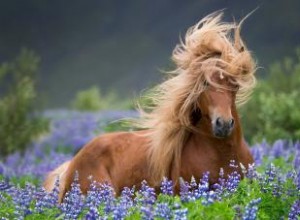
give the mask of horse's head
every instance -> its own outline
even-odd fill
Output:
[[[230,136],[235,126],[235,120],[233,112],[236,109],[235,104],[236,98],[236,94],[239,88],[235,81],[232,77],[223,75],[222,73],[215,73],[210,77],[210,81],[206,80],[203,82],[205,87],[204,91],[201,93],[198,105],[198,107],[200,110],[201,120],[206,120],[207,124],[211,124],[211,131],[214,136],[220,138],[224,138]]]

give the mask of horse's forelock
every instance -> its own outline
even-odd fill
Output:
[[[241,24],[245,19],[242,20],[239,24],[227,22],[221,22],[223,12],[216,12],[206,17],[188,30],[184,40],[176,47],[173,53],[173,60],[181,71],[177,74],[193,74],[204,79],[208,79],[213,72],[219,71],[235,79],[235,80],[240,87],[239,93],[236,100],[237,104],[244,103],[247,101],[248,96],[255,84],[255,80],[254,73],[256,69],[256,65],[252,57],[250,52],[246,47],[240,35]],[[234,31],[234,40],[232,36]],[[205,74],[205,77],[200,76]]]

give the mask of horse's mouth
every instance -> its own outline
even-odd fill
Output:
[[[213,131],[214,136],[218,138],[225,138],[230,136],[232,132],[232,129],[227,128],[219,129],[214,128]]]

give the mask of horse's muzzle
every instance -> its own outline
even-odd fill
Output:
[[[213,124],[213,132],[215,136],[219,138],[223,138],[228,137],[231,133],[234,127],[234,123],[235,123],[233,118],[227,121],[219,117],[219,118],[216,119]]]

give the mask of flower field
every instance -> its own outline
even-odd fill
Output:
[[[193,179],[189,182],[181,181],[181,191],[179,196],[173,195],[172,182],[166,179],[161,184],[161,194],[156,195],[154,189],[148,186],[147,182],[143,182],[141,189],[129,188],[124,188],[120,197],[115,198],[112,188],[108,185],[97,185],[92,178],[89,192],[85,197],[81,195],[76,176],[71,191],[67,194],[63,203],[57,205],[59,181],[51,193],[45,192],[41,185],[46,173],[70,158],[86,143],[98,134],[119,129],[118,125],[107,125],[112,121],[125,117],[136,117],[136,111],[111,111],[95,113],[83,113],[68,111],[49,111],[44,113],[44,117],[51,119],[51,128],[49,133],[44,135],[37,140],[23,154],[17,153],[7,156],[4,161],[0,161],[0,219],[152,219],[243,219],[247,220],[256,219],[300,219],[300,142],[295,142],[279,140],[269,145],[266,141],[250,147],[255,161],[255,165],[250,166],[248,170],[244,169],[245,178],[241,180],[241,176],[237,172],[225,177],[220,169],[219,183],[210,188],[208,183],[209,173],[205,173],[200,181]],[[230,161],[230,166],[240,166],[233,161]]]

